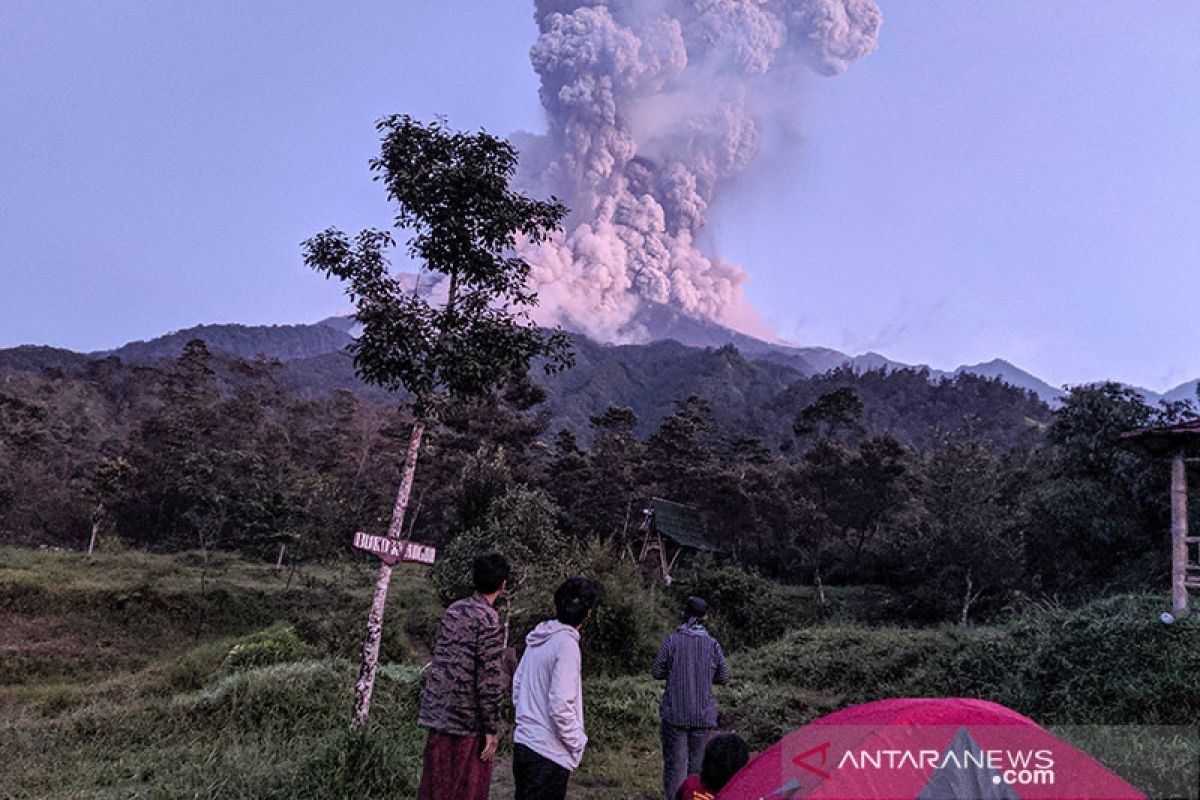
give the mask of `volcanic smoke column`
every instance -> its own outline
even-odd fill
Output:
[[[764,123],[790,118],[800,69],[834,76],[875,48],[883,14],[870,0],[535,0],[539,37],[531,49],[531,61],[541,80],[540,97],[548,115],[547,135],[515,134],[522,160],[522,182],[528,190],[561,197],[572,210],[564,234],[551,242],[525,249],[543,305],[542,316],[606,339],[635,340],[647,335],[634,320],[640,307],[652,303],[671,305],[692,316],[710,318],[736,327],[751,317],[740,292],[746,274],[736,266],[701,251],[696,242],[716,190],[738,177],[759,152]]]

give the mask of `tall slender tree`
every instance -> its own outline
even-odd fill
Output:
[[[443,118],[424,124],[406,115],[392,115],[376,124],[382,138],[381,153],[369,165],[396,205],[395,228],[408,232],[407,253],[421,265],[421,277],[434,291],[424,294],[391,272],[386,255],[395,243],[392,233],[369,228],[352,237],[331,228],[303,243],[305,264],[344,283],[363,331],[351,346],[357,373],[365,381],[400,393],[415,420],[387,535],[400,539],[421,443],[426,426],[452,401],[485,395],[528,371],[532,359],[541,358],[550,372],[572,363],[566,336],[560,331],[544,333],[528,316],[538,297],[528,286],[530,265],[514,252],[519,241],[542,242],[558,228],[567,208],[555,199],[535,200],[512,190],[509,185],[517,164],[517,153],[510,143],[484,132],[464,133],[451,130]],[[352,728],[361,725],[368,715],[391,567],[381,564],[369,617]]]

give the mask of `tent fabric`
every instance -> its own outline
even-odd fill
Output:
[[[718,795],[718,800],[781,800],[793,798],[923,800],[1024,800],[1028,798],[1103,798],[1107,800],[1145,800],[1145,796],[1093,759],[1053,736],[1028,718],[993,702],[961,698],[905,698],[878,701],[853,707],[822,717],[795,731],[751,760]]]
[[[1013,788],[1003,781],[1002,771],[984,765],[976,769],[961,769],[952,764],[937,766],[916,800],[1015,800],[1019,797]],[[967,726],[958,729],[946,750],[957,753],[971,753],[979,757],[983,755],[983,749],[972,737]],[[984,762],[983,757],[977,762],[972,760],[972,764]]]

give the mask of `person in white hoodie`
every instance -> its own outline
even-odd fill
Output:
[[[578,768],[587,739],[584,726],[579,639],[581,626],[596,605],[598,592],[595,582],[579,577],[566,580],[554,594],[556,618],[540,623],[526,638],[527,647],[513,678],[513,701],[516,719],[513,762],[516,800],[564,800],[571,771]]]

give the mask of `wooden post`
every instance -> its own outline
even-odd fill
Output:
[[[679,557],[683,550],[681,546],[676,548],[676,550],[666,567],[665,582],[669,586],[673,581],[672,572]]]
[[[1184,452],[1180,451],[1172,459],[1171,484],[1171,524],[1172,546],[1172,607],[1174,615],[1178,618],[1188,615],[1189,603],[1187,584],[1188,544],[1188,520],[1186,468]]]
[[[363,646],[360,674],[356,684],[356,698],[354,715],[350,728],[354,731],[367,721],[382,634],[383,615],[393,567],[385,562],[381,562],[374,595],[368,618],[367,636]],[[389,538],[402,539],[404,518],[412,486],[418,454],[424,430],[424,422],[418,419],[414,424],[400,484],[388,533]]]

